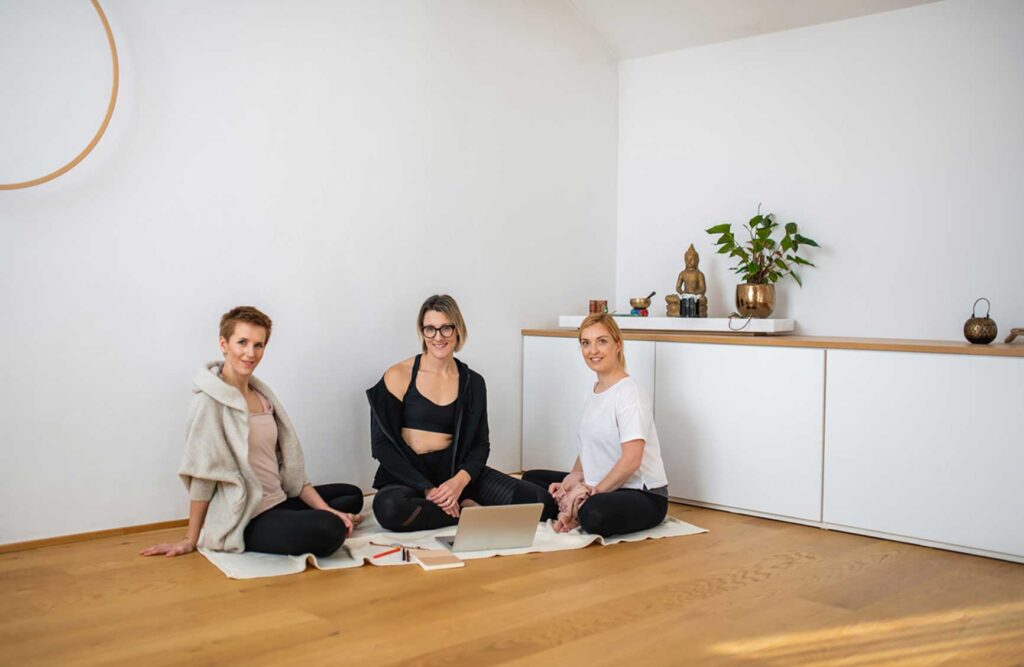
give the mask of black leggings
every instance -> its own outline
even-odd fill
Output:
[[[585,532],[605,537],[648,529],[658,525],[663,521],[667,513],[668,501],[667,497],[645,490],[621,488],[615,491],[595,494],[585,501],[579,511],[580,526]],[[568,473],[548,470],[532,470],[523,473],[523,480],[546,490],[551,483],[562,481]]]
[[[244,529],[245,550],[276,554],[295,555],[310,553],[322,557],[330,555],[339,549],[346,538],[347,528],[342,520],[330,512],[312,509],[296,496],[286,500],[254,517]],[[361,511],[364,499],[361,489],[351,484],[337,483],[313,487],[332,509],[348,513],[357,513]]]
[[[458,524],[458,519],[450,516],[434,503],[426,499],[424,493],[404,485],[394,484],[382,487],[373,500],[373,511],[378,523],[388,531],[405,532],[434,529]],[[463,492],[459,499],[470,499],[482,505],[497,505],[543,503],[545,507],[541,519],[545,520],[557,516],[557,506],[549,494],[535,486],[516,479],[486,466],[477,479],[472,480]]]

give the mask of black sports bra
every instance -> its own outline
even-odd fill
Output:
[[[416,380],[422,355],[417,355],[414,362],[411,380],[403,401],[403,424],[405,428],[452,435],[455,427],[457,399],[448,405],[440,406],[432,402],[421,394],[416,387]]]

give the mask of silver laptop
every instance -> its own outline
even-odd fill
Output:
[[[540,503],[529,504],[469,507],[462,509],[455,536],[440,536],[436,539],[454,552],[465,552],[527,547],[532,546],[544,505]]]

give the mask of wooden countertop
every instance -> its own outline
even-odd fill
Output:
[[[626,340],[641,340],[645,341],[786,347],[915,352],[1024,358],[1024,341],[1018,340],[1011,344],[996,342],[986,345],[976,345],[963,341],[835,337],[792,335],[770,335],[683,333],[634,331],[622,333]],[[576,338],[576,329],[522,329],[522,336]]]

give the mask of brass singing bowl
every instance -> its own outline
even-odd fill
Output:
[[[646,309],[650,306],[651,300],[650,298],[632,298],[628,301],[633,308],[640,310]]]

